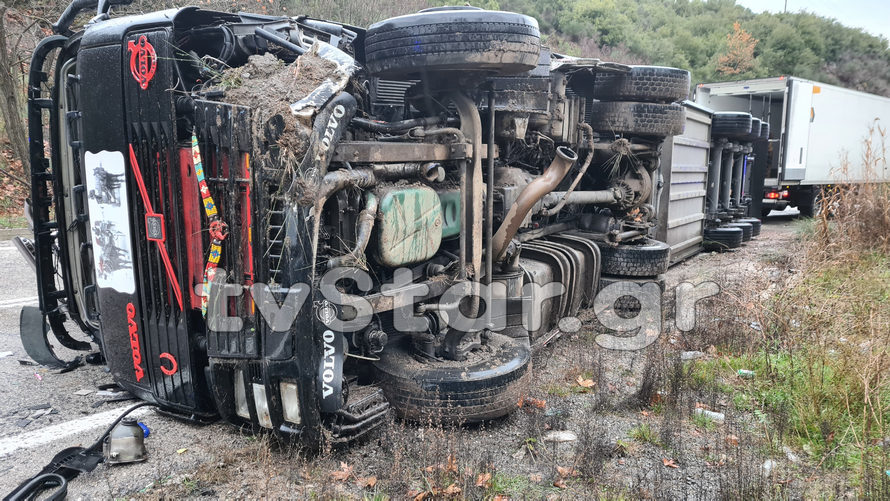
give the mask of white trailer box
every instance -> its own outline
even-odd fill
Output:
[[[695,102],[716,111],[746,111],[770,124],[770,138],[768,160],[764,185],[765,194],[788,193],[778,199],[764,197],[764,204],[770,203],[770,208],[782,208],[783,202],[798,206],[804,214],[812,211],[817,196],[822,186],[838,182],[890,182],[890,171],[879,172],[867,179],[860,158],[863,140],[877,120],[884,127],[890,126],[890,99],[879,96],[800,78],[780,77],[730,82],[698,84],[695,93]],[[848,172],[842,177],[839,171],[845,154],[850,161]]]

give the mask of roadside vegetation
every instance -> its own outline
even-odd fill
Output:
[[[855,185],[840,184],[824,192],[821,211],[815,219],[801,221],[798,225],[802,259],[783,263],[797,268],[781,289],[769,294],[757,293],[755,289],[731,299],[754,316],[722,334],[725,342],[714,346],[720,356],[688,364],[693,382],[730,397],[736,409],[753,415],[773,452],[806,459],[820,471],[835,471],[844,476],[861,498],[886,499],[890,494],[890,292],[890,186],[883,184]],[[838,174],[840,180],[851,162],[861,162],[873,176],[887,167],[885,140],[887,131],[876,124],[864,141],[860,159],[845,159]]]

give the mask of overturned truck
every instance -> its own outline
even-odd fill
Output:
[[[682,133],[690,73],[674,68],[624,65],[556,54],[541,46],[537,21],[521,14],[447,6],[386,20],[366,29],[317,19],[214,12],[192,7],[131,16],[110,16],[108,2],[98,2],[98,14],[80,31],[71,31],[73,16],[97,3],[77,0],[34,53],[29,85],[32,191],[29,208],[35,239],[18,243],[35,266],[41,306],[22,310],[22,343],[39,362],[59,365],[47,332],[68,348],[90,350],[93,343],[121,387],[169,412],[201,421],[215,419],[312,443],[351,440],[371,430],[393,409],[402,418],[470,422],[500,417],[515,409],[531,370],[531,353],[558,337],[560,321],[591,305],[601,281],[658,281],[668,265],[669,247],[648,237],[655,220],[652,198],[663,138]],[[87,341],[70,336],[78,328]]]

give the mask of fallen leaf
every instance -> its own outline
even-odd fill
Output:
[[[423,469],[428,473],[432,473],[435,469],[435,467],[433,466],[428,466]]]
[[[461,493],[461,489],[456,483],[452,483],[452,484],[445,488],[442,492],[447,495],[456,495]]]
[[[338,481],[344,481],[352,475],[353,467],[348,465],[346,462],[340,462],[340,470],[331,473],[331,479]]]
[[[492,501],[508,501],[511,499],[507,496],[498,494],[492,498]]]
[[[624,459],[620,459],[616,462],[620,465],[624,465],[625,464],[625,460]]]
[[[358,477],[356,481],[356,485],[357,485],[361,488],[368,488],[368,489],[372,488],[376,485],[377,481],[376,476],[372,476],[368,477]]]
[[[576,476],[577,475],[577,471],[575,469],[558,466],[556,468],[559,475],[559,476],[564,477]]]
[[[651,413],[650,412],[645,410],[641,410],[640,413],[645,417],[649,417]]]
[[[455,458],[453,455],[449,455],[447,459],[447,463],[445,469],[446,472],[457,473],[458,471],[457,463]]]
[[[480,473],[477,477],[475,482],[475,486],[480,487],[488,488],[491,483],[491,473]]]
[[[416,501],[423,501],[427,496],[429,492],[423,491],[408,490],[407,497]]]
[[[674,459],[671,459],[663,458],[663,462],[664,466],[671,468],[679,468]]]
[[[556,487],[561,489],[565,489],[566,485],[564,480],[562,477],[558,477],[554,480],[553,485]]]
[[[529,479],[531,482],[538,483],[542,481],[542,476],[538,474],[529,474]]]
[[[181,448],[181,449],[176,450],[177,454],[182,454],[184,453],[189,449],[185,448]]]
[[[546,400],[531,398],[527,398],[526,403],[531,406],[535,407],[539,409],[545,409],[546,407]]]
[[[700,402],[696,402],[695,404],[695,408],[698,408],[706,410],[711,410],[710,406],[709,406],[706,404]]]
[[[727,444],[733,446],[738,446],[739,444],[739,437],[738,437],[734,435],[728,435],[725,440],[726,440]]]
[[[585,379],[580,374],[577,378],[577,381],[578,385],[584,388],[589,388],[593,387],[596,383],[591,379]]]

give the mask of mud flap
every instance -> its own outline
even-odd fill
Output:
[[[53,501],[66,499],[67,493],[67,482],[80,474],[93,471],[100,462],[104,459],[101,451],[79,447],[71,447],[61,451],[35,476],[25,481],[2,499],[6,501],[17,501],[37,499],[39,494],[43,494],[39,498]],[[52,493],[47,495],[46,490],[55,489]]]
[[[323,345],[323,355],[319,364],[318,373],[318,379],[320,399],[320,410],[324,413],[332,413],[340,409],[343,405],[343,364],[346,346],[346,339],[340,334],[326,329],[322,335]]]
[[[64,370],[70,370],[83,364],[82,356],[68,362],[61,360],[54,352],[48,338],[49,327],[43,314],[38,307],[30,306],[23,306],[20,315],[20,335],[23,347],[28,355],[39,364]],[[62,336],[56,335],[62,344],[67,347],[74,349],[83,349],[80,345],[86,345],[86,349],[90,349],[89,343],[85,343],[75,340],[66,335]]]

